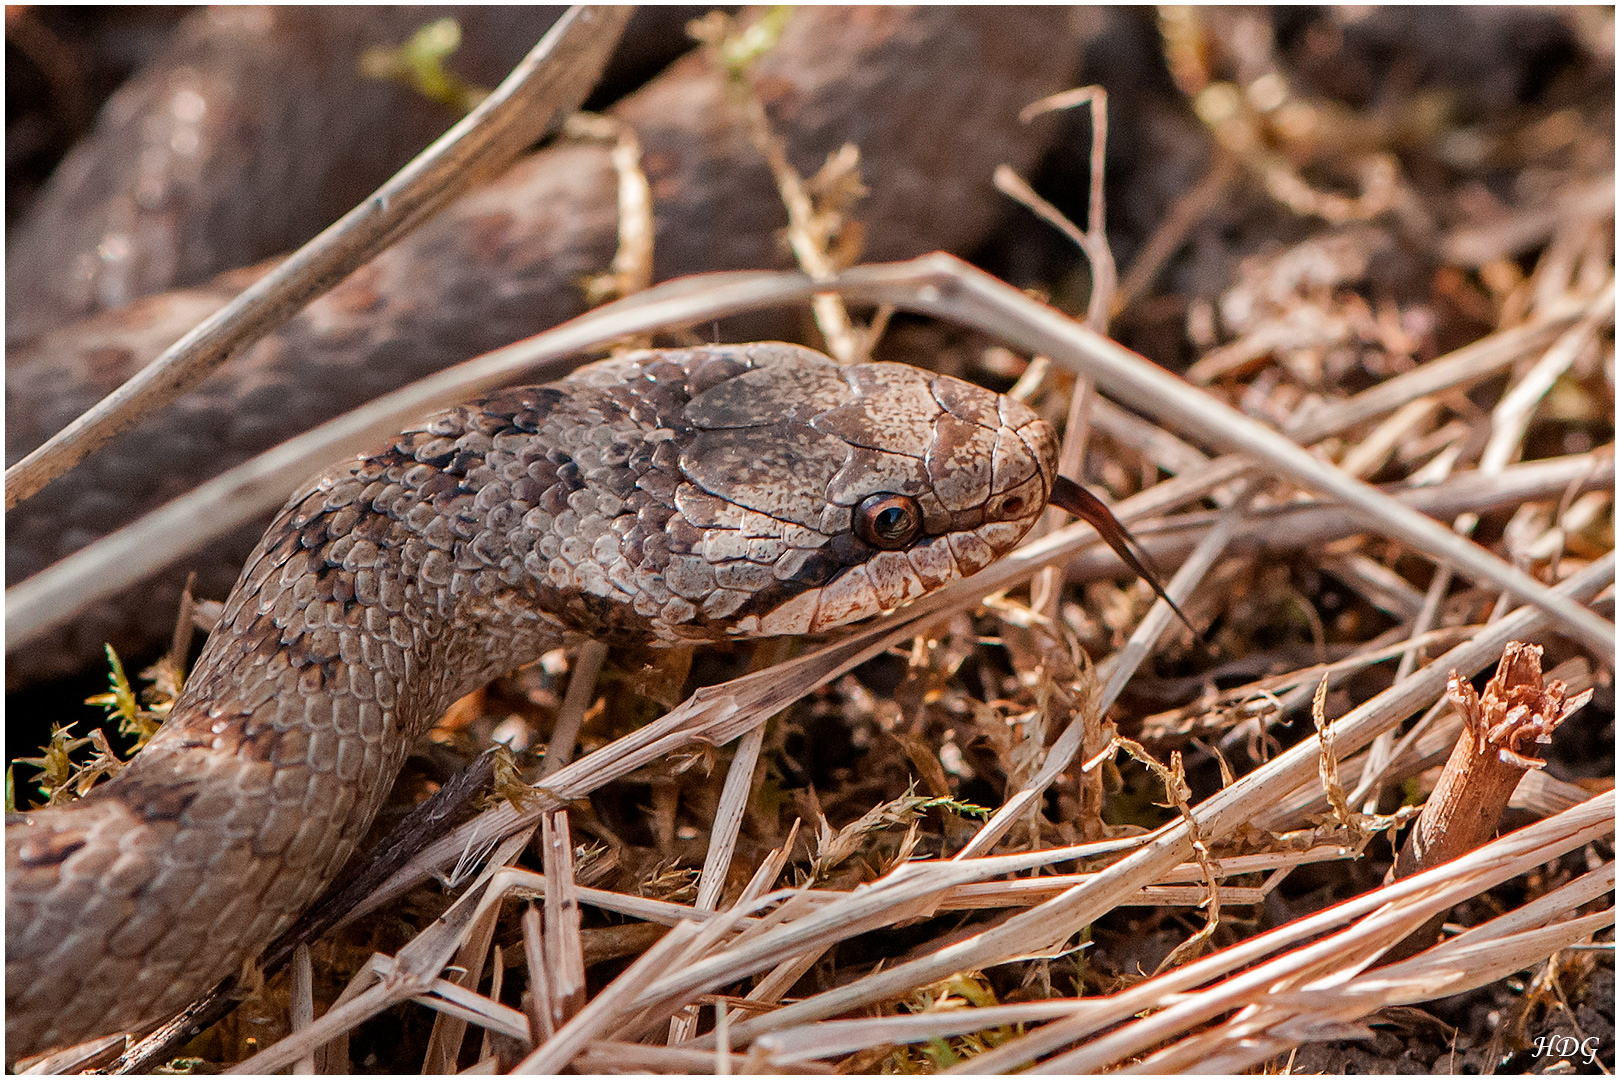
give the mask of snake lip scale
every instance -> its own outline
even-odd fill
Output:
[[[333,466],[288,501],[247,562],[167,723],[121,773],[74,803],[7,818],[6,1023],[8,1061],[115,1032],[147,1030],[253,959],[329,884],[362,839],[411,746],[459,696],[563,643],[584,638],[669,644],[825,631],[890,610],[987,565],[1012,549],[1040,516],[1058,484],[1056,434],[1024,404],[950,377],[887,362],[843,366],[795,344],[758,343],[637,352],[587,365],[554,384],[516,388],[426,418],[379,451]]]

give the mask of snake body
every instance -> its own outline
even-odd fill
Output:
[[[618,187],[611,144],[568,140],[545,147],[460,199],[177,401],[5,515],[7,583],[15,584],[163,503],[307,428],[470,357],[553,327],[587,309],[580,282],[611,264],[619,241]],[[246,219],[276,218],[323,186],[290,179],[286,162],[337,155],[353,161],[376,140],[344,133],[415,130],[421,121],[370,112],[377,88],[349,89],[359,50],[339,64],[345,44],[397,43],[410,32],[377,39],[327,25],[402,21],[375,8],[224,8],[197,13],[203,35],[140,77],[135,114],[110,113],[70,163],[116,203],[108,208],[47,196],[39,204],[57,223],[28,226],[33,251],[88,234],[71,257],[14,255],[7,267],[30,291],[8,279],[8,317],[21,311],[39,332],[46,313],[73,309],[86,284],[75,263],[128,250],[143,273],[161,262],[198,266],[201,248],[256,259],[276,247],[236,248],[243,234],[269,235]],[[986,180],[1000,163],[1026,174],[1063,135],[1063,125],[1019,123],[1024,105],[1075,84],[1078,60],[1105,20],[1095,8],[799,7],[747,72],[794,167],[809,176],[846,143],[858,146],[864,195],[848,211],[860,225],[863,262],[903,259],[940,249],[966,255],[1005,230],[1006,202]],[[610,111],[637,134],[654,200],[654,281],[715,270],[792,266],[779,238],[788,218],[726,71],[702,52],[683,58]],[[25,319],[7,317],[6,451],[9,465],[63,427],[235,295],[249,278],[237,273],[210,285],[174,290],[17,343]],[[267,523],[261,520],[189,556],[175,568],[97,604],[41,639],[7,649],[7,691],[101,667],[106,641],[126,657],[155,657],[167,646],[182,585],[195,570],[201,595],[224,596]],[[495,7],[468,12],[463,45],[450,64],[460,76],[488,87],[501,77],[493,55],[534,43],[521,8]],[[197,110],[200,94],[204,120],[181,133],[199,140],[196,159],[145,153],[145,144]],[[791,319],[759,312],[725,325],[732,341],[786,334]],[[175,196],[149,207],[154,161],[171,169],[160,177]],[[143,248],[161,216],[174,257]],[[354,203],[304,213],[311,233]],[[273,32],[223,42],[226,29],[263,26]],[[390,168],[373,168],[353,199],[386,180]],[[146,208],[134,229],[120,215],[123,203]],[[490,66],[462,64],[477,41]],[[695,12],[675,13],[674,42]],[[667,18],[648,6],[632,20]]]
[[[559,645],[584,636],[661,644],[824,631],[892,608],[985,566],[1015,545],[1043,510],[1057,473],[1054,432],[1022,404],[967,383],[893,363],[842,367],[803,347],[769,343],[635,353],[589,365],[557,383],[515,389],[429,417],[382,450],[331,468],[287,503],[246,564],[168,722],[122,773],[73,804],[16,816],[7,823],[6,1020],[8,1059],[158,1023],[253,958],[327,886],[357,847],[414,742],[457,697]]]

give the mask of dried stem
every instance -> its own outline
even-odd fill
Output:
[[[1560,679],[1543,685],[1540,646],[1515,641],[1508,644],[1496,672],[1482,695],[1454,671],[1447,682],[1447,695],[1464,719],[1462,732],[1450,759],[1389,874],[1392,881],[1453,859],[1490,839],[1514,789],[1528,770],[1544,768],[1545,762],[1531,755],[1530,744],[1550,742],[1552,731],[1591,698],[1592,690],[1570,697]]]
[[[1561,679],[1543,685],[1540,647],[1515,640],[1507,645],[1494,677],[1487,684],[1483,696],[1454,670],[1447,683],[1447,696],[1463,719],[1460,736],[1431,794],[1385,879],[1392,882],[1450,861],[1490,841],[1510,798],[1527,771],[1544,768],[1545,762],[1530,755],[1532,744],[1551,742],[1551,732],[1592,697],[1592,689],[1570,697]],[[1444,911],[1386,953],[1385,962],[1401,961],[1431,944],[1445,915]]]

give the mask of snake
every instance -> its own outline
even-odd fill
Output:
[[[12,1061],[110,1033],[147,1030],[256,957],[338,874],[365,834],[413,744],[457,698],[555,648],[587,638],[663,646],[826,632],[895,608],[985,567],[1019,543],[1060,487],[1054,430],[1025,404],[964,381],[893,362],[841,365],[803,346],[767,343],[637,351],[586,365],[555,383],[511,389],[425,418],[381,448],[328,469],[287,501],[246,563],[167,721],[121,772],[73,803],[9,816],[6,828],[6,1040]]]
[[[393,170],[385,152],[423,125],[422,109],[380,113],[381,100],[407,101],[413,93],[356,81],[357,46],[404,41],[412,16],[379,8],[225,8],[197,11],[167,56],[132,81],[43,193],[8,264],[6,463],[34,449],[237,294],[256,271],[240,264],[279,253],[346,211]],[[612,263],[619,241],[618,182],[611,143],[568,138],[541,148],[454,203],[176,401],[5,515],[7,582],[14,584],[285,439],[413,381],[566,321],[588,309],[581,283]],[[987,241],[1019,247],[1017,218],[987,178],[1002,163],[1026,175],[1065,137],[1062,124],[1018,122],[1023,106],[1076,84],[1077,64],[1105,21],[1094,8],[794,7],[771,48],[749,64],[749,76],[794,167],[809,176],[845,144],[857,145],[863,196],[848,209],[864,262],[905,259],[933,251],[982,252]],[[709,271],[793,266],[780,238],[787,215],[728,71],[702,50],[683,57],[608,111],[635,132],[654,201],[653,281]],[[224,597],[268,522],[268,515],[186,557],[186,563],[97,603],[58,629],[6,652],[7,691],[104,667],[104,642],[126,656],[156,657],[170,642],[172,614],[190,571],[201,595]],[[536,15],[517,8],[463,9],[463,45],[450,64],[463,78],[489,86],[504,73],[496,58],[534,44]],[[160,266],[192,268],[168,291],[67,324],[87,286],[126,299],[98,270],[105,256],[142,283]],[[760,312],[723,323],[723,341],[766,340],[795,332],[794,315]],[[890,335],[888,358],[944,365],[951,351]],[[347,164],[318,184],[300,170],[335,155]],[[645,7],[626,32],[667,17]],[[676,19],[669,44],[679,52],[687,13]],[[307,234],[283,232],[288,219],[307,222]],[[327,200],[294,213],[321,192]],[[365,159],[365,180],[349,175]]]

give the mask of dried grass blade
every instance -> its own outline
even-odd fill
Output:
[[[678,1074],[706,1074],[717,1070],[716,1052],[674,1047],[652,1046],[613,1040],[600,1040],[585,1047],[574,1059],[575,1066],[581,1073],[601,1073],[629,1071]],[[746,1055],[730,1054],[727,1059],[734,1074],[751,1074],[759,1071]],[[831,1074],[833,1070],[823,1067],[809,1067],[797,1071],[816,1074]]]
[[[413,996],[418,989],[383,981],[375,984],[348,1002],[337,1004],[297,1035],[287,1037],[226,1070],[227,1075],[256,1075],[273,1073],[396,1004]]]
[[[309,946],[300,944],[294,951],[289,976],[290,987],[289,1026],[295,1035],[308,1027],[314,1021],[313,978]],[[313,1051],[294,1063],[292,1070],[293,1075],[312,1075],[316,1073],[315,1056]]]
[[[528,1012],[530,1038],[535,1045],[550,1039],[556,1031],[551,1019],[552,1013],[544,952],[541,912],[537,906],[529,904],[521,920],[529,987],[525,1002]]]
[[[699,925],[683,923],[679,925],[638,959],[550,1039],[527,1058],[513,1071],[518,1074],[552,1074],[560,1072],[585,1045],[597,1039],[626,1009],[645,985],[664,971],[700,931]]]
[[[1597,451],[1512,465],[1494,479],[1471,469],[1433,485],[1387,489],[1399,501],[1432,518],[1449,519],[1466,510],[1482,513],[1535,501],[1556,499],[1573,486],[1579,492],[1612,490],[1615,478],[1613,451],[1609,446]],[[1251,509],[1234,536],[1229,549],[1233,554],[1268,554],[1319,547],[1363,531],[1363,527],[1337,506],[1314,501]],[[1218,518],[1218,512],[1195,511],[1134,527],[1135,536],[1160,565],[1178,565]],[[1122,564],[1112,551],[1095,544],[1080,553],[1066,566],[1070,579],[1089,580],[1120,575]],[[1175,481],[1167,481],[1147,490],[1154,491]]]
[[[1366,894],[1128,990],[1109,999],[1110,1011],[1095,1023],[1064,1022],[1035,1033],[984,1056],[975,1063],[998,1071],[1091,1033],[1104,1025],[1208,980],[1209,975],[1247,963],[1292,940],[1306,940],[1311,928],[1354,920],[1347,929],[1287,953],[1198,994],[1184,995],[1153,1015],[1120,1028],[1069,1053],[1044,1062],[1032,1071],[1050,1073],[1097,1071],[1246,1002],[1248,994],[1288,974],[1302,974],[1363,962],[1439,910],[1613,831],[1614,793],[1606,793],[1575,809],[1503,837],[1448,866],[1431,870]]]
[[[1046,354],[1095,380],[1099,388],[1212,445],[1252,454],[1264,467],[1311,490],[1334,497],[1371,526],[1482,583],[1489,583],[1546,610],[1567,630],[1602,657],[1614,654],[1615,626],[1586,607],[1555,594],[1530,575],[1367,484],[1348,477],[1286,437],[1051,308],[953,257],[937,254],[894,266],[857,268],[841,276],[840,284],[855,295],[975,326],[1027,350]]]
[[[1099,1008],[1092,1000],[1070,998],[941,1012],[810,1023],[764,1035],[756,1043],[772,1066],[785,1068],[888,1044],[900,1045],[956,1036],[1004,1026],[1064,1018]]]
[[[553,1024],[561,1029],[584,1005],[586,990],[580,912],[574,876],[569,820],[567,810],[558,810],[541,817],[542,857],[546,887],[544,908],[545,950],[548,961],[549,993],[553,1011]]]
[[[1404,1005],[1473,989],[1525,968],[1615,922],[1614,907],[1605,911],[1544,927],[1510,933],[1495,931],[1495,920],[1475,929],[1490,932],[1489,938],[1455,950],[1448,943],[1398,965],[1376,969],[1347,980],[1331,977],[1319,979],[1314,987],[1298,991],[1275,989],[1249,995],[1258,1000],[1221,1025],[1187,1038],[1119,1072],[1156,1074],[1195,1067],[1206,1072],[1240,1071],[1275,1056],[1302,1042],[1331,1038],[1351,1024],[1383,1007]]]

